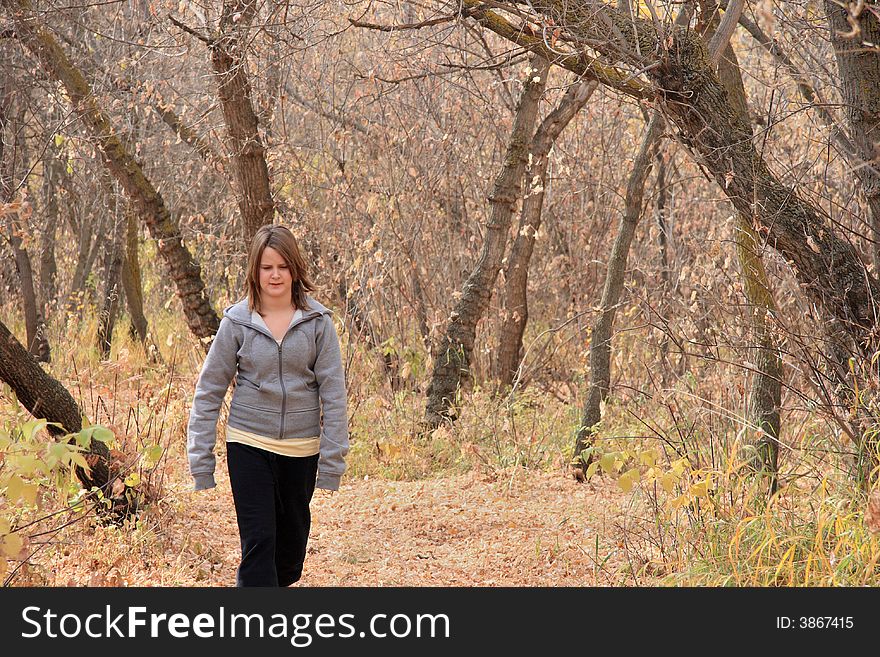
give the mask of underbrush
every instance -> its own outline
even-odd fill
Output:
[[[759,433],[743,419],[742,398],[747,382],[713,364],[698,363],[666,383],[640,373],[639,348],[631,343],[615,363],[617,396],[606,404],[589,453],[592,485],[612,487],[629,498],[628,511],[615,522],[616,540],[629,565],[619,582],[633,585],[770,586],[857,586],[878,584],[880,492],[853,483],[853,450],[838,428],[813,407],[788,404],[781,438],[779,490],[771,496],[766,479],[748,469],[746,454]],[[185,453],[187,415],[203,351],[168,314],[154,324],[161,360],[150,360],[136,341],[120,330],[108,361],[100,361],[88,345],[96,320],[88,315],[51,339],[57,356],[47,369],[62,382],[80,404],[90,425],[103,427],[122,480],[146,499],[136,517],[111,523],[99,513],[101,501],[84,493],[70,471],[76,457],[29,417],[4,386],[0,396],[0,512],[1,574],[8,585],[195,585],[209,577],[219,560],[207,541],[186,534],[184,512],[190,484]],[[425,355],[413,356],[399,391],[391,392],[376,354],[353,347],[342,334],[349,386],[351,446],[346,479],[412,480],[457,475],[471,471],[506,477],[511,471],[538,470],[568,477],[574,435],[580,420],[580,400],[538,382],[501,396],[478,384],[457,401],[458,419],[426,433],[421,429]]]

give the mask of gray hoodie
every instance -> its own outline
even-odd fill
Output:
[[[267,327],[252,323],[247,298],[227,308],[202,368],[195,391],[188,426],[188,458],[196,490],[214,487],[216,429],[220,408],[231,380],[235,377],[236,384],[229,411],[228,426],[274,439],[312,438],[320,435],[320,453],[316,486],[323,489],[337,490],[345,467],[345,458],[349,447],[347,421],[346,389],[337,334],[329,309],[307,296],[308,308],[290,327],[279,345]]]

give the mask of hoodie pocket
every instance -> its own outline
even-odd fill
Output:
[[[285,415],[285,426],[284,428],[285,438],[299,438],[312,437],[320,435],[320,408],[316,407],[309,409],[300,409],[289,411]]]
[[[280,403],[277,407],[271,398],[271,396],[263,392],[251,382],[245,378],[245,384],[236,386],[232,400],[232,404],[241,406],[260,411],[280,411]]]
[[[237,380],[239,385],[252,388],[256,390],[260,390],[262,386],[261,383],[257,382],[239,374],[238,373]]]
[[[233,427],[265,437],[277,437],[281,419],[281,413],[277,410],[273,411],[251,407],[245,404],[234,401],[230,406],[228,423]]]

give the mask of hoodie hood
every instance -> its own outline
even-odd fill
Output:
[[[237,322],[243,324],[252,325],[251,318],[251,311],[248,306],[248,299],[246,297],[225,309],[224,315]],[[330,310],[311,297],[307,295],[306,299],[309,309],[303,309],[303,317],[305,318],[315,314],[328,315],[333,314]]]

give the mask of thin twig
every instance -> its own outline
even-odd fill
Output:
[[[195,37],[209,46],[214,46],[215,40],[207,36],[206,36],[176,19],[169,13],[168,19],[176,26]]]

